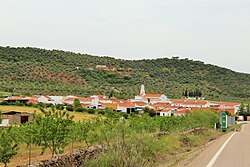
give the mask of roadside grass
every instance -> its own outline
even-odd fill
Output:
[[[241,122],[243,123],[237,123],[235,126],[235,128],[237,132],[241,131],[242,125],[247,124],[246,122]]]
[[[0,111],[4,112],[13,111],[24,112],[33,113],[35,110],[37,113],[41,113],[41,112],[38,108],[25,106],[19,106],[5,105],[7,106],[3,105],[0,105]],[[80,121],[87,121],[97,117],[95,114],[90,114],[82,112],[68,112],[69,114],[74,116],[74,119],[73,119],[75,122]]]
[[[162,140],[163,145],[162,146],[162,151],[157,158],[158,163],[158,167],[163,167],[168,166],[173,167],[175,166],[186,158],[187,156],[188,155],[197,150],[207,143],[213,140],[214,140],[223,134],[223,133],[218,130],[217,131],[210,129],[208,130],[203,132],[197,135],[195,134],[191,134],[184,136],[181,135],[176,133],[173,133],[163,137],[159,140]]]

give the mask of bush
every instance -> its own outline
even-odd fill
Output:
[[[94,114],[95,112],[95,110],[91,108],[86,111],[90,114]]]
[[[15,101],[15,105],[18,106],[23,106],[23,104],[19,101]]]
[[[119,114],[126,119],[128,119],[128,114],[123,112]]]
[[[8,105],[10,104],[6,101],[2,101],[0,104],[1,105]]]
[[[156,154],[161,148],[161,142],[154,136],[146,133],[142,134],[134,133],[129,124],[122,122],[118,122],[113,128],[108,131],[109,135],[114,136],[115,137],[114,142],[110,142],[106,150],[99,156],[95,159],[87,162],[87,166],[101,166],[105,167],[116,166],[144,166],[146,167],[155,166],[154,163],[156,158]]]
[[[98,114],[105,115],[105,111],[103,110],[98,110]]]
[[[29,102],[27,105],[27,106],[32,107],[33,105],[33,104]]]
[[[213,111],[209,111],[200,109],[200,110],[195,111],[189,114],[188,115],[189,119],[190,117],[190,121],[194,123],[196,127],[202,127],[213,128],[215,123],[217,123],[219,120],[219,113],[217,113]]]
[[[77,112],[83,112],[84,110],[85,109],[81,106],[78,107],[74,110]]]
[[[56,107],[57,110],[63,110],[64,109],[64,105],[62,104],[57,104]]]
[[[67,111],[74,111],[73,106],[72,105],[68,105],[66,108]]]
[[[44,108],[45,106],[45,104],[41,102],[40,103],[39,101],[38,106]]]
[[[50,103],[51,104],[45,104],[46,108],[50,108],[54,106],[54,105]]]

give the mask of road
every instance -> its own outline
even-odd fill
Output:
[[[199,155],[190,162],[187,167],[250,167],[250,124],[247,124],[243,125],[240,132],[231,132],[223,136],[216,140],[199,154]]]

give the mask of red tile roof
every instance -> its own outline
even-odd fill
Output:
[[[182,104],[187,101],[185,100],[179,99],[177,99],[173,101],[172,100],[172,104]]]
[[[78,97],[79,101],[92,101],[93,99],[94,98],[89,98],[79,97],[79,99]]]
[[[25,100],[29,100],[29,98],[24,98],[16,96],[12,96],[12,97],[7,98],[7,100],[14,101],[23,100],[21,101]]]
[[[130,102],[127,102],[123,103],[118,103],[118,106],[129,108],[134,108],[135,106],[135,104]]]
[[[186,110],[185,108],[180,108],[182,109],[178,109],[175,113],[174,111],[173,114],[185,114],[191,111]]]
[[[34,99],[29,99],[29,103],[36,104],[38,103],[38,100]]]
[[[231,106],[235,106],[240,105],[240,102],[211,102],[211,103],[220,105]]]
[[[147,104],[143,102],[135,102],[134,104],[137,106],[145,106]]]
[[[189,105],[205,105],[209,102],[203,101],[187,101],[182,104]]]
[[[151,104],[152,107],[157,107],[155,108],[160,107],[171,107],[171,104],[169,103],[158,102],[158,103]]]
[[[167,109],[169,110],[162,110],[159,112],[170,112],[172,110]]]

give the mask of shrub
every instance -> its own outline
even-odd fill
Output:
[[[72,105],[68,105],[66,108],[67,111],[74,111],[73,106]]]
[[[213,128],[214,124],[218,122],[219,120],[219,113],[217,113],[213,111],[209,111],[200,109],[200,110],[195,111],[189,114],[188,116],[193,123],[197,125],[194,126],[198,127],[202,127]]]
[[[123,112],[119,114],[126,119],[128,119],[128,114]]]
[[[91,108],[86,111],[90,114],[94,114],[95,112],[95,110]]]
[[[105,115],[105,111],[103,110],[98,110],[98,114]]]
[[[124,122],[118,122],[113,128],[108,131],[112,134],[115,138],[114,142],[110,142],[106,150],[99,156],[95,159],[87,162],[87,166],[102,166],[106,167],[113,166],[143,166],[147,167],[153,166],[156,158],[156,153],[161,149],[161,145],[160,141],[152,135],[146,133],[142,134],[134,133],[132,129]]]
[[[85,109],[81,106],[78,107],[74,110],[77,112],[83,112],[84,110]]]
[[[57,110],[63,110],[64,109],[64,105],[62,104],[57,104],[56,107]]]
[[[32,107],[34,105],[32,103],[28,103],[27,106]]]
[[[1,105],[8,105],[10,104],[6,101],[2,101],[0,104]]]

